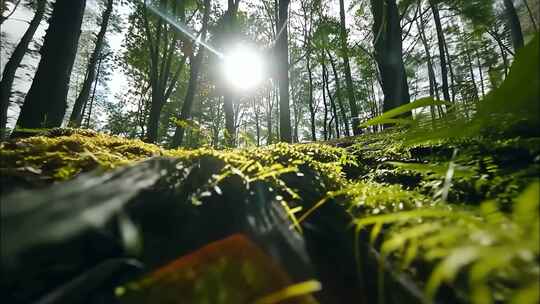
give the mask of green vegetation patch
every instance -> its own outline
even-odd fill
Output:
[[[359,137],[347,149],[324,144],[279,144],[258,148],[218,150],[208,148],[167,150],[136,140],[130,140],[88,131],[57,129],[38,136],[4,142],[0,154],[4,179],[20,177],[20,172],[27,172],[28,176],[55,181],[69,179],[80,173],[96,168],[107,170],[156,156],[170,157],[177,160],[179,169],[210,166],[194,189],[186,188],[193,204],[202,204],[205,197],[221,192],[220,185],[226,182],[241,182],[247,189],[251,183],[263,182],[275,192],[275,198],[286,210],[294,227],[302,232],[302,223],[317,212],[323,212],[323,204],[339,204],[348,211],[352,223],[358,233],[365,231],[386,262],[380,265],[401,271],[414,277],[428,298],[435,298],[441,286],[450,286],[463,300],[474,303],[490,303],[500,301],[512,301],[516,303],[534,303],[538,298],[538,287],[530,283],[540,280],[538,220],[539,186],[537,176],[540,159],[540,141],[536,137],[502,139],[490,138],[468,138],[431,141],[413,145],[405,142],[400,129],[373,135],[369,134]]]
[[[111,169],[163,153],[162,149],[154,145],[148,144],[138,140],[131,140],[107,135],[87,130],[61,129],[54,129],[32,137],[12,140],[0,143],[1,170],[3,178],[16,177],[24,179],[31,182],[37,179],[53,181],[66,180],[82,172],[86,172],[96,168]]]

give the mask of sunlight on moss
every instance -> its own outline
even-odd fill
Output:
[[[258,148],[216,150],[209,148],[168,150],[136,140],[130,140],[89,131],[56,129],[38,136],[1,143],[2,173],[7,176],[20,176],[21,172],[57,181],[70,179],[79,174],[97,168],[108,170],[156,156],[170,157],[178,161],[177,168],[189,168],[213,163],[209,179],[196,188],[189,197],[194,205],[200,205],[207,195],[221,194],[221,185],[233,177],[248,190],[251,184],[263,182],[275,196],[274,200],[284,208],[293,228],[301,232],[306,221],[325,204],[339,204],[347,210],[358,233],[366,230],[371,241],[383,257],[391,260],[390,265],[425,282],[425,295],[434,299],[441,286],[450,285],[466,290],[470,303],[493,303],[507,300],[516,303],[537,303],[539,290],[529,283],[540,279],[539,250],[538,184],[537,175],[540,164],[540,142],[535,138],[513,138],[501,140],[471,139],[431,141],[412,145],[406,143],[400,129],[358,137],[347,149],[323,144],[279,144]],[[447,201],[440,195],[446,186]]]

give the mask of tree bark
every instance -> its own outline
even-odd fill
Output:
[[[436,93],[436,78],[433,66],[429,45],[425,34],[424,21],[421,13],[419,19],[420,20],[416,20],[418,29],[419,31],[420,39],[422,42],[426,55],[428,73],[429,83],[429,87],[430,97],[434,98],[438,97]],[[435,107],[432,105],[430,108],[432,119],[435,119]]]
[[[467,66],[473,87],[473,97],[475,101],[479,101],[479,90],[476,81],[475,77],[474,72],[471,54],[470,53],[470,48],[468,43],[466,39],[465,42],[465,50],[467,61]]]
[[[324,65],[323,70],[325,73],[325,79],[326,88],[328,95],[332,112],[333,116],[332,120],[335,120],[336,136],[336,138],[340,138],[339,119],[337,113],[337,109],[335,101],[330,92],[329,84],[329,80],[328,69]],[[336,97],[338,93],[338,91],[337,90],[336,93]]]
[[[345,133],[346,136],[350,136],[349,125],[347,118],[347,114],[342,101],[341,96],[341,87],[339,78],[337,72],[336,66],[333,58],[330,52],[327,49],[327,54],[328,54],[332,69],[336,85],[336,100],[337,98],[339,108],[342,115],[342,119],[344,123],[344,127]]]
[[[328,109],[325,92],[326,92],[326,89],[325,85],[326,81],[326,68],[324,62],[322,65],[322,94],[324,111],[323,128],[323,138],[324,140],[328,140]]]
[[[113,7],[114,0],[108,0],[105,10],[103,13],[100,29],[97,35],[94,49],[89,60],[85,79],[81,90],[74,104],[70,119],[70,126],[79,127],[82,121],[82,109],[87,102],[90,95],[90,91],[96,75],[96,69],[98,60],[102,50],[104,41]]]
[[[234,120],[233,91],[229,88],[225,88],[224,96],[223,100],[224,100],[225,128],[226,126],[225,141],[227,146],[231,147],[235,146],[236,138],[236,130]],[[236,20],[236,15],[238,6],[240,0],[228,0],[228,6],[227,11],[225,17],[225,34],[224,41],[231,39],[233,34]]]
[[[204,51],[201,46],[196,56],[190,58],[191,64],[190,77],[187,91],[181,111],[180,118],[179,116],[181,122],[185,122],[191,117],[191,113],[193,105],[194,98],[197,90],[198,82],[198,77],[202,60],[204,55]],[[180,146],[183,142],[184,135],[185,129],[183,126],[177,125],[172,141],[171,148],[175,148]]]
[[[448,47],[446,40],[444,42],[444,48],[448,61],[448,65],[450,77],[450,85],[451,99],[452,103],[455,103],[455,98],[456,94],[455,89],[455,78],[452,60],[452,58],[449,52]]]
[[[315,117],[315,113],[313,95],[313,78],[311,66],[310,61],[310,55],[308,55],[307,58],[307,63],[309,90],[309,103],[310,119],[311,135],[312,141],[316,141],[316,132]]]
[[[270,89],[268,90],[267,103],[268,107],[267,108],[267,140],[266,144],[269,145],[272,143],[272,136],[273,138],[272,131],[272,117],[273,105],[273,101],[272,90]]]
[[[260,110],[258,101],[255,99],[253,99],[253,108],[255,117],[256,137],[257,147],[261,146],[260,145],[260,140],[261,134],[260,129]]]
[[[174,68],[173,59],[177,55],[175,46],[177,45],[179,39],[178,32],[169,25],[164,24],[161,18],[157,21],[156,27],[150,26],[147,14],[146,8],[143,7],[143,15],[144,29],[150,56],[150,62],[149,77],[152,90],[150,108],[147,124],[147,132],[145,140],[151,143],[155,143],[158,138],[158,130],[161,113],[163,107],[176,87],[177,82],[185,63],[188,55],[186,51]],[[181,22],[185,22],[185,5],[184,1],[172,1],[172,10],[179,18]],[[186,49],[190,49],[187,40],[182,43]],[[171,38],[168,40],[170,31],[174,32]],[[153,27],[156,31],[151,31]]]
[[[346,84],[347,88],[347,94],[349,101],[349,105],[351,112],[351,122],[354,136],[361,134],[358,109],[356,103],[354,92],[354,87],[352,79],[348,53],[346,22],[345,15],[344,0],[339,0],[340,4],[340,39],[343,62],[344,67]]]
[[[86,0],[56,0],[43,46],[40,51],[42,56],[30,89],[27,94],[17,122],[17,127],[24,128],[59,127],[62,123],[66,111],[68,87],[71,73],[76,54]]]
[[[383,109],[385,112],[410,102],[407,79],[403,61],[402,40],[401,33],[400,18],[396,2],[396,0],[370,0],[371,4],[371,8],[374,18],[373,30],[374,36],[375,56],[381,76],[381,82],[384,95]]]
[[[485,97],[486,91],[485,93],[484,78],[484,74],[482,69],[482,65],[480,59],[480,55],[477,48],[476,50],[475,48],[475,55],[477,63],[477,67],[479,72],[480,81],[480,85],[482,96],[483,97]]]
[[[89,109],[87,116],[86,124],[86,128],[90,128],[90,122],[92,114],[93,106],[95,98],[96,91],[99,80],[99,79],[101,68],[103,58],[100,58],[98,62],[97,70],[95,79],[94,84],[92,95],[90,100]],[[85,110],[83,110],[82,113],[81,118],[83,114],[84,115]]]
[[[451,99],[449,90],[448,79],[448,69],[446,60],[445,43],[445,39],[439,13],[439,9],[437,5],[434,0],[430,0],[429,4],[433,14],[433,18],[436,26],[438,45],[439,51],[441,72],[443,96],[445,101],[450,101]]]
[[[8,62],[6,63],[0,83],[0,139],[3,139],[6,135],[7,114],[9,106],[11,93],[12,88],[16,73],[16,71],[20,65],[25,54],[28,49],[29,44],[32,40],[35,33],[43,17],[45,11],[47,0],[38,0],[35,14],[23,36],[17,45]]]
[[[515,8],[512,0],[504,0],[505,10],[507,17],[508,26],[509,26],[514,49],[516,51],[524,46],[524,42],[521,25]]]
[[[199,73],[204,55],[204,48],[201,44],[197,54],[195,57],[191,56],[190,61],[191,68],[190,71],[190,77],[186,94],[180,116],[180,121],[185,121],[190,118],[194,99],[197,90]],[[204,0],[204,6],[205,8],[202,22],[201,37],[201,41],[205,41],[206,39],[210,8],[210,0]],[[177,126],[173,137],[172,148],[176,148],[182,145],[185,128],[181,126]]]
[[[276,50],[277,48],[278,68],[279,99],[280,119],[280,140],[283,142],[292,143],[292,135],[290,114],[289,95],[289,80],[288,69],[289,65],[288,50],[288,32],[287,28],[288,20],[288,12],[289,0],[279,0],[279,25],[281,34],[277,37]]]

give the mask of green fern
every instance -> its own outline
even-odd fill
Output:
[[[362,217],[354,221],[357,229],[370,229],[372,241],[381,235],[385,237],[379,249],[384,257],[392,257],[405,270],[416,260],[434,265],[425,287],[425,293],[428,298],[433,299],[442,284],[453,284],[461,274],[468,278],[469,299],[470,303],[492,303],[504,300],[522,303],[538,303],[540,300],[538,284],[535,289],[530,283],[540,281],[540,268],[538,261],[540,254],[540,221],[538,216],[540,197],[540,181],[535,181],[515,201],[515,207],[510,215],[499,210],[495,202],[488,201],[475,208],[452,206],[428,206],[409,211],[404,211],[380,215]]]

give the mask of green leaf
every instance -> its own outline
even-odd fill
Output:
[[[426,97],[390,110],[379,116],[369,120],[360,125],[360,127],[367,127],[369,126],[387,123],[397,123],[401,124],[406,123],[412,123],[412,119],[396,119],[394,118],[411,111],[415,109],[431,106],[449,105],[449,103],[441,100],[436,100],[431,97]]]

